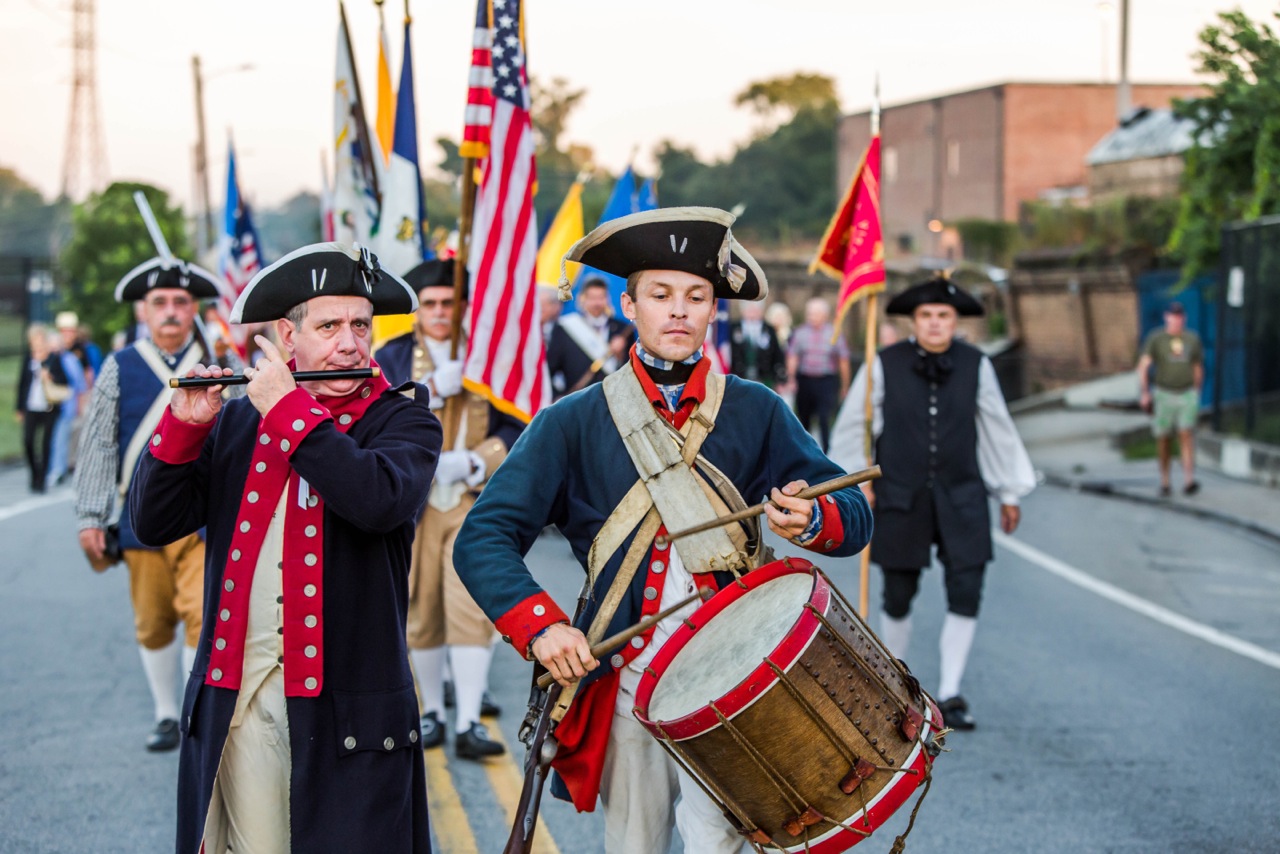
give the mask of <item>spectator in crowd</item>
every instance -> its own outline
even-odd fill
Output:
[[[604,279],[597,276],[589,278],[582,284],[577,300],[578,312],[560,317],[547,342],[546,360],[555,400],[601,380],[626,363],[626,355],[635,338],[635,330],[631,324],[613,316],[608,286]]]
[[[742,302],[739,319],[732,324],[730,335],[730,371],[736,375],[774,388],[785,383],[787,378],[785,355],[773,327],[764,322],[765,310],[761,303],[753,301]]]
[[[848,348],[842,336],[838,337],[830,321],[830,307],[825,299],[814,297],[805,306],[805,324],[794,331],[789,340],[787,363],[788,379],[795,387],[795,404],[797,416],[806,429],[812,431],[816,419],[822,448],[825,453],[830,445],[831,425],[838,403],[845,396],[851,377]]]
[[[72,467],[71,453],[73,438],[81,422],[81,414],[86,411],[93,377],[87,354],[78,342],[79,328],[78,319],[74,312],[65,311],[58,314],[55,320],[56,336],[53,340],[55,352],[62,365],[73,394],[61,405],[59,416],[54,426],[47,479],[55,484],[63,484],[70,475]]]
[[[1199,400],[1204,377],[1204,352],[1201,340],[1197,333],[1186,328],[1185,308],[1175,300],[1165,310],[1163,328],[1152,331],[1144,341],[1137,369],[1143,409],[1153,414],[1152,430],[1157,442],[1161,497],[1171,495],[1171,444],[1173,432],[1177,432],[1183,473],[1183,492],[1190,497],[1200,490],[1194,475],[1195,462],[1194,431],[1199,412]]]
[[[27,350],[22,359],[16,401],[17,420],[23,426],[23,443],[30,472],[29,487],[34,494],[46,492],[52,435],[63,401],[68,399],[72,393],[62,361],[52,347],[50,330],[42,324],[32,324],[27,331]]]
[[[765,321],[772,327],[779,342],[783,348],[787,348],[793,325],[793,319],[789,308],[784,302],[774,302],[768,306],[765,312]]]

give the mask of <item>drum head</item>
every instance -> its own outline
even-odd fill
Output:
[[[688,639],[662,672],[652,694],[647,717],[656,723],[675,720],[698,710],[731,691],[750,675],[776,649],[795,626],[813,592],[815,576],[812,572],[797,570],[768,580],[737,598]],[[745,577],[749,583],[752,573]]]

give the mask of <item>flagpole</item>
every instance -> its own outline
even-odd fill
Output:
[[[864,414],[864,457],[869,463],[873,453],[873,420],[874,414],[873,397],[874,375],[872,370],[877,350],[877,339],[878,293],[873,290],[865,299],[866,322],[864,364],[865,385]],[[868,617],[869,607],[870,542],[861,554],[860,573],[859,612],[864,621]],[[877,73],[871,120],[871,138],[878,136],[880,131],[880,113],[879,78]]]

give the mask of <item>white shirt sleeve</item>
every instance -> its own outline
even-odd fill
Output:
[[[834,425],[828,455],[831,460],[848,472],[860,470],[871,464],[865,451],[866,367],[865,363],[858,371],[841,407]],[[872,392],[872,441],[879,437],[883,427],[884,378],[882,364],[877,355],[871,367]]]
[[[981,474],[989,493],[998,498],[1002,505],[1017,505],[1020,498],[1030,493],[1036,485],[1035,471],[1007,408],[994,368],[989,358],[984,356],[980,363],[977,404],[978,463]]]

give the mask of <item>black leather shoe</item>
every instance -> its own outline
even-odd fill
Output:
[[[943,716],[944,725],[954,730],[961,731],[967,731],[975,729],[976,723],[969,711],[967,703],[961,696],[957,695],[941,702],[938,707]]]
[[[498,717],[501,713],[501,709],[492,698],[489,691],[486,690],[482,695],[481,704],[481,715],[484,717]]]
[[[161,752],[174,750],[179,746],[180,736],[178,722],[173,719],[164,719],[157,723],[146,741],[146,749],[151,752]]]
[[[421,745],[423,749],[429,749],[441,746],[445,738],[445,727],[434,711],[421,717],[420,723],[421,733]]]
[[[455,740],[455,753],[460,758],[475,760],[498,755],[505,753],[505,747],[500,743],[489,738],[487,729],[483,724],[475,723],[467,730],[459,734]]]

